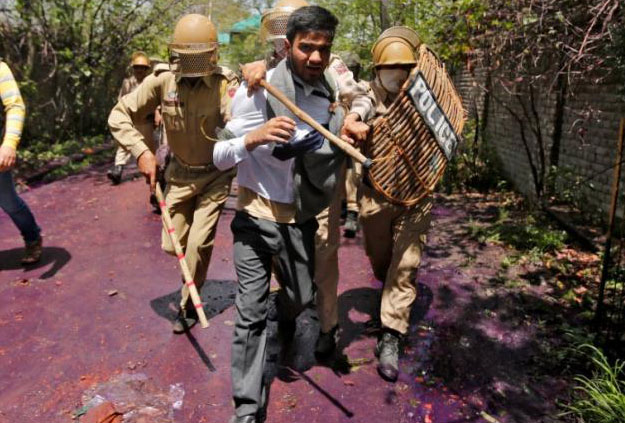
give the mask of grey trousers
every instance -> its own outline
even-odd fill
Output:
[[[238,290],[235,302],[236,316],[232,347],[231,370],[235,415],[240,416],[253,415],[264,406],[265,392],[264,394],[263,377],[267,340],[267,325],[268,303],[272,265],[275,270],[282,285],[281,294],[278,310],[280,320],[293,320],[314,298],[313,285],[316,219],[312,218],[301,224],[283,224],[253,217],[238,210],[231,224],[234,241],[234,263],[238,279]]]

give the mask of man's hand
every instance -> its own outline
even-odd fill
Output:
[[[251,96],[253,92],[259,88],[261,80],[265,79],[266,73],[266,66],[265,61],[261,60],[262,61],[258,61],[246,64],[240,66],[243,78],[248,86],[248,96]]]
[[[6,146],[0,146],[0,172],[6,171],[10,169],[15,165],[16,159],[16,151],[12,147]]]
[[[350,113],[345,117],[343,125],[340,132],[341,138],[351,144],[356,144],[365,141],[367,137],[370,127],[365,123],[360,121],[359,115],[355,113]]]
[[[147,150],[141,154],[137,160],[137,162],[140,172],[144,175],[146,179],[146,183],[150,184],[150,192],[155,192],[156,185],[157,167],[157,162],[155,157],[153,153]]]
[[[295,123],[292,119],[285,116],[277,116],[279,117],[272,118],[260,127],[248,133],[245,137],[245,145],[247,150],[250,151],[254,150],[258,146],[272,142],[285,143],[289,141],[295,130]]]

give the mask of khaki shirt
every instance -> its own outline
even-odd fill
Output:
[[[218,67],[213,74],[196,80],[193,86],[187,78],[179,78],[171,72],[164,72],[156,76],[152,74],[146,77],[137,89],[121,98],[111,112],[108,122],[114,138],[137,158],[148,149],[141,134],[135,126],[142,121],[160,105],[169,147],[180,163],[197,166],[212,164],[212,155],[217,129],[222,128],[230,117],[231,100],[238,86],[238,80],[235,74],[227,68]]]
[[[339,100],[343,103],[347,105],[351,112],[358,114],[363,122],[372,118],[374,114],[371,98],[367,94],[367,87],[365,83],[355,81],[353,74],[338,55],[332,53],[328,67],[328,71],[335,80],[339,88]]]

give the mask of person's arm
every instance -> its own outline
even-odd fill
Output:
[[[350,108],[350,114],[355,114],[352,118],[358,121],[364,122],[373,117],[374,111],[373,105],[371,100],[367,93],[367,88],[365,84],[360,83],[355,80],[352,73],[339,56],[333,55],[328,67],[336,80],[339,90],[339,100]]]
[[[21,138],[25,116],[25,106],[18,87],[12,73],[9,68],[4,62],[0,62],[0,95],[4,109],[5,115],[5,131],[3,140],[0,149],[0,171],[5,171],[14,166],[16,159],[16,150]]]
[[[254,92],[252,97],[247,97],[247,86],[245,83],[238,88],[232,100],[232,117],[226,126],[225,131],[230,134],[231,138],[216,143],[213,150],[213,163],[219,170],[225,170],[233,167],[248,157],[250,152],[260,145],[275,142],[281,143],[288,142],[295,130],[295,122],[291,119],[283,116],[277,117],[265,122],[264,111],[266,100],[264,90]]]
[[[149,114],[154,113],[155,108],[160,104],[161,94],[160,80],[152,76],[148,76],[139,87],[119,100],[110,113],[108,120],[109,127],[114,138],[120,145],[129,151],[136,159],[150,148],[145,143],[142,135],[135,125],[136,122],[144,122]]]
[[[339,89],[339,97],[340,101],[349,107],[349,112],[345,117],[343,126],[340,133],[343,139],[354,145],[356,141],[361,142],[365,140],[368,134],[369,127],[364,122],[373,117],[374,111],[373,103],[368,93],[367,86],[363,83],[359,83],[354,79],[353,74],[338,56],[333,56],[328,68],[335,78]]]
[[[251,96],[253,92],[260,88],[260,81],[265,79],[267,71],[267,64],[265,60],[260,60],[242,65],[241,66],[241,71],[243,79],[247,84],[248,88],[248,96]]]
[[[155,157],[146,144],[142,135],[135,126],[135,122],[144,122],[149,114],[153,112],[160,103],[161,95],[160,79],[149,75],[138,88],[121,98],[111,111],[108,121],[109,127],[115,140],[137,158],[139,169],[150,185],[152,192],[155,188],[157,163]]]

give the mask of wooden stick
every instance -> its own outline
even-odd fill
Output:
[[[202,328],[207,328],[209,324],[204,311],[200,296],[185,259],[185,256],[175,231],[165,200],[160,184],[157,181],[156,188],[156,195],[161,211],[162,221],[165,228],[175,249],[175,251],[185,283],[183,287],[187,288],[191,297],[191,299],[199,317],[200,324]]]
[[[260,85],[263,87],[272,95],[289,109],[294,114],[301,120],[308,124],[319,132],[332,143],[338,147],[355,160],[363,165],[367,169],[371,167],[372,161],[364,156],[363,154],[350,144],[338,137],[325,128],[292,102],[280,91],[264,80],[261,80]]]

